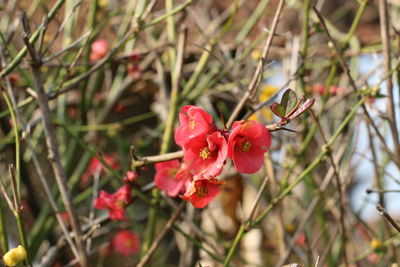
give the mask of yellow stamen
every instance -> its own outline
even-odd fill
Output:
[[[241,150],[244,152],[248,152],[250,149],[252,145],[251,144],[248,140],[245,140],[241,145]]]
[[[197,187],[196,190],[196,194],[201,197],[204,197],[208,192],[206,187],[204,186],[200,187]]]
[[[115,205],[119,208],[124,208],[125,205],[123,200],[117,200],[115,203]]]
[[[190,120],[189,123],[189,128],[193,131],[195,129],[196,123],[194,120]]]
[[[210,152],[209,148],[205,147],[206,148],[202,148],[200,151],[200,156],[203,160],[211,158],[210,157]]]
[[[178,171],[178,168],[171,168],[168,172],[168,176],[172,178],[176,178],[176,175]]]

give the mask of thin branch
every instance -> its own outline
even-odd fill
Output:
[[[399,135],[396,123],[396,116],[394,102],[393,88],[392,75],[388,74],[391,72],[391,53],[389,27],[389,17],[387,4],[387,0],[379,0],[379,13],[381,32],[382,43],[383,49],[384,63],[385,71],[387,75],[387,81],[386,79],[387,89],[387,102],[388,122],[391,132],[394,145],[394,148],[396,155],[400,155]]]
[[[284,0],[280,0],[272,23],[271,29],[265,44],[262,55],[259,62],[256,70],[254,74],[246,92],[241,99],[233,111],[227,123],[227,128],[229,129],[238,116],[240,112],[249,99],[253,97],[257,93],[257,89],[263,78],[263,74],[264,68],[272,42],[274,36],[276,31],[277,27],[283,8],[285,2]]]
[[[343,249],[343,254],[345,265],[348,266],[349,262],[347,254],[346,245],[347,236],[346,232],[345,221],[345,207],[346,205],[344,197],[345,188],[343,188],[338,168],[332,154],[331,148],[327,148],[327,154],[333,169],[339,197],[340,217],[341,238]],[[310,110],[311,114],[320,132],[322,137],[325,144],[329,144],[318,118],[315,113],[311,108]]]
[[[400,227],[397,223],[386,211],[382,206],[378,205],[377,204],[376,208],[393,227],[400,233]]]
[[[186,203],[182,201],[179,207],[171,217],[168,221],[165,227],[164,227],[162,231],[152,243],[152,244],[144,256],[142,257],[140,261],[136,266],[139,267],[143,267],[148,261],[156,250],[158,246],[159,246],[161,241],[164,237],[172,228],[174,224],[174,223],[179,217],[184,208]]]
[[[58,144],[53,124],[51,118],[51,111],[49,107],[47,94],[45,93],[40,67],[42,63],[40,56],[29,41],[30,33],[27,18],[25,13],[22,13],[22,18],[21,16],[24,31],[23,40],[32,58],[31,67],[33,73],[35,85],[37,90],[37,100],[42,114],[42,118],[48,151],[48,159],[50,160],[56,181],[61,194],[62,199],[68,214],[71,221],[72,228],[75,234],[74,237],[80,258],[80,262],[83,267],[89,266],[89,264],[84,244],[82,238],[80,226],[77,213],[75,208],[68,188],[67,181],[64,169],[62,165],[58,149]]]
[[[354,80],[351,75],[350,70],[342,55],[340,50],[336,42],[332,37],[327,27],[324,19],[318,10],[314,6],[313,9],[317,16],[328,38],[333,45],[336,53],[336,56],[340,64],[349,80],[350,85],[357,97],[360,99],[359,92],[356,84]],[[372,119],[364,103],[361,106],[366,117],[367,122],[371,125],[376,133],[382,144],[385,151],[400,170],[400,160],[397,155],[394,154],[389,148],[384,137],[382,135]]]

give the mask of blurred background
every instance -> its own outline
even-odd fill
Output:
[[[53,126],[62,169],[82,233],[90,263],[94,266],[141,266],[145,258],[147,266],[280,266],[293,263],[311,266],[398,266],[399,254],[400,183],[399,106],[400,0],[306,0],[300,1],[256,0],[170,0],[160,1],[66,0],[50,1],[0,0],[0,175],[2,192],[0,203],[0,255],[4,255],[9,249],[25,243],[29,260],[19,264],[38,266],[85,266],[75,259],[73,246],[65,238],[65,230],[74,232],[73,224],[56,182],[48,149],[37,77],[39,71],[49,110],[49,120]],[[205,209],[197,209],[177,197],[172,199],[154,186],[154,162],[139,166],[135,162],[145,157],[179,151],[173,137],[174,128],[180,124],[176,114],[184,104],[197,105],[212,115],[218,127],[223,128],[240,101],[244,98],[259,64],[262,68],[261,80],[240,110],[237,119],[252,119],[269,126],[281,120],[268,109],[273,102],[279,103],[283,92],[290,87],[299,97],[314,98],[313,115],[308,111],[286,125],[288,129],[272,132],[272,148],[266,153],[264,167],[254,175],[239,174],[228,161],[220,178],[225,181],[220,194]],[[106,210],[94,210],[93,203],[101,189],[113,193],[124,184],[123,178],[130,169],[138,174],[133,186],[132,201],[126,208],[127,221],[111,221]],[[250,221],[255,223],[241,233],[258,193],[262,196]],[[30,45],[36,50],[39,60],[33,60],[24,40],[27,33]],[[180,206],[181,213],[172,223],[172,228],[167,225]],[[162,237],[156,244],[156,249],[149,254],[149,248],[158,236]],[[15,209],[5,200],[17,196]],[[376,205],[382,206],[385,212],[378,212]],[[273,22],[275,17],[280,17],[274,29]]]

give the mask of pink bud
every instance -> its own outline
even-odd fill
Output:
[[[106,56],[109,51],[109,46],[108,42],[104,39],[100,39],[94,42],[93,41],[91,48],[90,61],[95,61],[100,59]]]
[[[128,184],[133,182],[138,178],[138,174],[136,172],[132,171],[127,171],[127,172],[124,178],[124,182]]]

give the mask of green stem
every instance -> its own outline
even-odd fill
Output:
[[[327,154],[330,146],[334,143],[338,136],[342,133],[345,128],[355,115],[359,107],[366,101],[364,97],[355,104],[350,112],[343,121],[329,141],[323,146],[322,150],[318,156],[298,177],[294,182],[285,188],[278,196],[274,198],[261,215],[252,222],[249,221],[242,225],[238,233],[237,234],[224,262],[224,266],[229,266],[229,263],[235,252],[240,242],[246,231],[245,230],[249,229],[261,223],[265,218],[280,201],[290,194],[295,187],[317,167]]]
[[[301,87],[303,93],[306,93],[306,86],[305,77],[307,68],[305,63],[307,55],[309,39],[309,27],[310,7],[310,0],[305,0],[304,5],[304,14],[302,30],[303,38],[303,43],[301,51],[302,66],[299,71],[299,75]]]
[[[20,212],[18,211],[13,211],[15,217],[17,221],[17,224],[20,237],[22,245],[25,249],[27,253],[27,257],[26,260],[28,265],[31,266],[32,266],[31,256],[30,254],[30,250],[28,242],[27,235],[25,228],[24,221]],[[20,207],[15,207],[18,208]]]
[[[15,141],[15,158],[16,164],[15,162],[16,176],[16,187],[17,196],[18,203],[20,200],[20,189],[21,185],[20,166],[20,139],[18,129],[18,125],[13,108],[12,107],[10,100],[6,92],[4,90],[2,93],[8,109],[10,113],[11,119],[13,124],[13,128]]]
[[[264,12],[269,2],[269,0],[261,0],[250,17],[246,22],[245,24],[239,33],[236,37],[234,41],[235,45],[240,45],[253,28],[261,16]]]
[[[26,46],[24,46],[16,56],[8,65],[5,69],[0,72],[0,78],[3,78],[11,72],[22,60],[26,55],[28,51]],[[54,17],[58,11],[62,6],[66,0],[58,0],[50,11],[47,16],[47,23],[49,23]],[[32,35],[29,40],[29,44],[34,44],[39,37],[45,22],[44,22],[38,26],[37,29]]]
[[[357,11],[357,12],[351,26],[349,31],[348,32],[346,37],[343,42],[342,47],[347,45],[351,38],[352,38],[359,23],[366,7],[368,3],[368,0],[363,0]]]
[[[165,126],[161,145],[160,154],[166,154],[170,149],[173,135],[173,131],[177,115],[179,95],[179,76],[174,75],[176,72],[175,68],[178,68],[179,64],[176,61],[176,48],[172,46],[169,50],[171,72],[172,89],[170,97],[169,110],[168,115]],[[149,212],[149,216],[148,225],[146,229],[145,236],[145,240],[142,248],[141,255],[142,257],[146,254],[152,243],[154,238],[155,229],[157,221],[157,207],[160,201],[160,191],[158,188],[154,188],[152,191],[151,207]],[[173,16],[171,16],[167,19],[168,35],[168,39],[172,44],[176,44],[176,32],[174,20]],[[173,0],[166,0],[166,4],[167,12],[171,11],[173,6]]]
[[[172,16],[181,11],[194,2],[198,0],[188,0],[175,8],[156,18],[143,26],[143,29],[146,29],[155,25],[163,21],[169,17]]]
[[[4,202],[0,202],[0,243],[3,254],[8,251],[8,237],[6,224],[5,219],[5,211]]]
[[[80,109],[82,124],[86,124],[87,120],[87,114],[86,93],[87,87],[89,80],[89,78],[84,80],[82,84],[80,89],[81,91],[81,96]],[[89,16],[86,29],[88,31],[93,31],[95,27],[96,19],[97,8],[98,4],[98,0],[93,0],[91,3]],[[83,61],[85,65],[88,65],[91,48],[91,38],[88,38],[85,44],[86,47],[84,56]],[[90,68],[86,67],[85,67],[85,71],[86,71]],[[89,101],[91,101],[91,98],[89,98]]]

